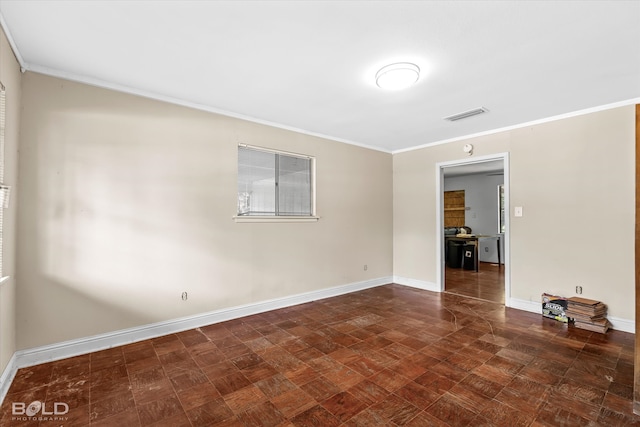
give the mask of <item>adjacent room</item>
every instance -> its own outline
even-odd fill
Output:
[[[443,168],[444,182],[443,203],[445,267],[445,291],[504,304],[505,285],[504,244],[506,237],[504,184],[505,176],[504,160],[493,160]]]
[[[640,129],[640,1],[490,2],[362,1],[0,1],[0,426],[478,426],[634,425],[640,422],[639,384],[635,384],[637,244],[636,168]],[[542,317],[542,294],[597,301],[606,331],[584,329],[578,320]]]

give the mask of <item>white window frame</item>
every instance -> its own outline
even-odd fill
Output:
[[[4,185],[5,153],[5,139],[6,117],[6,88],[0,81],[0,190],[1,194],[0,207],[0,284],[8,280],[9,276],[4,275],[3,251],[4,253],[3,236],[4,210],[7,205],[8,201],[9,187]]]
[[[245,148],[285,156],[302,158],[310,160],[311,192],[311,215],[299,215],[295,216],[275,215],[237,215],[233,216],[234,221],[240,223],[260,223],[269,222],[273,223],[294,222],[316,222],[319,218],[316,212],[316,161],[315,157],[303,154],[296,153],[245,144],[239,144],[238,148]]]

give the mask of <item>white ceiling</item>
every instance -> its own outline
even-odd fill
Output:
[[[0,0],[0,18],[23,68],[170,101],[392,152],[614,104],[637,102],[640,97],[640,1],[174,1],[32,1]],[[415,62],[423,72],[418,84],[404,91],[390,92],[375,87],[374,73],[383,66],[398,61]],[[489,113],[452,123],[442,117],[483,106]]]

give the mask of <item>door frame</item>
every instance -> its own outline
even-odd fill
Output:
[[[493,154],[436,163],[436,258],[436,283],[439,287],[440,292],[445,291],[445,282],[444,272],[445,268],[444,231],[444,169],[451,167],[467,165],[499,160],[503,161],[504,176],[505,232],[503,237],[504,243],[504,253],[503,257],[505,272],[505,306],[511,307],[510,254],[510,179],[509,152]]]
[[[634,360],[634,381],[633,404],[633,413],[640,416],[640,339],[637,334],[640,334],[640,234],[640,138],[640,104],[636,104],[635,107],[635,332],[634,345],[635,349]]]

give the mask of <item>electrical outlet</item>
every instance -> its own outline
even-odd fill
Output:
[[[582,294],[582,286],[576,286],[576,294]]]
[[[364,271],[367,271],[368,269],[368,267],[365,263],[364,267]]]
[[[186,301],[188,299],[188,295],[186,291],[182,293],[181,297],[183,301]]]
[[[488,253],[489,252],[489,248],[485,246],[484,249],[485,253]]]

